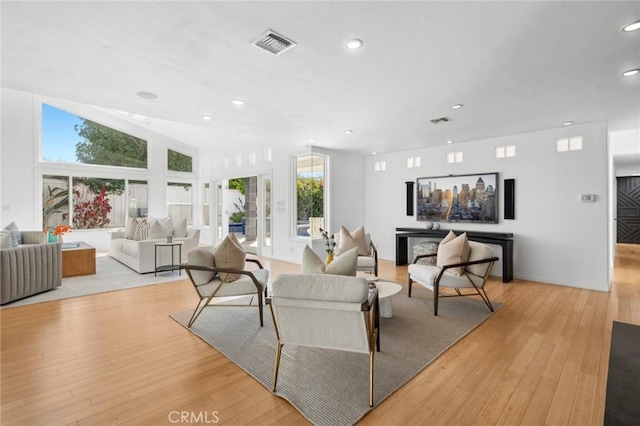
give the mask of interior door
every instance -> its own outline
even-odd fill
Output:
[[[617,243],[627,243],[640,244],[640,176],[632,176],[628,177],[617,177]]]

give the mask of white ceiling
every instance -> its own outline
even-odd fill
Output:
[[[640,2],[381,2],[377,1],[329,2],[126,2],[2,1],[2,87],[148,116],[147,120],[133,122],[199,147],[204,154],[244,152],[277,145],[317,146],[363,153],[397,151],[443,144],[449,139],[460,142],[558,127],[565,121],[580,123],[609,120],[609,131],[640,129],[640,76],[621,77],[624,70],[640,67],[640,31],[621,33],[621,26],[640,19]],[[299,45],[280,56],[272,56],[249,43],[269,28],[293,39]],[[343,43],[354,36],[365,41],[359,51],[348,51]],[[134,96],[138,90],[158,93],[159,101],[145,101]],[[435,126],[429,119],[448,115],[453,121]],[[233,98],[243,98],[247,103],[240,108],[231,104]],[[202,121],[201,114],[212,114],[211,122]],[[459,110],[450,109],[457,102],[465,105]]]

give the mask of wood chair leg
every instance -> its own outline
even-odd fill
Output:
[[[206,299],[204,304],[202,304],[203,299],[201,299],[193,313],[188,323],[188,328],[190,328],[195,321],[202,312],[206,306],[211,302],[212,296],[211,296]]]
[[[260,326],[263,327],[263,302],[262,293],[260,292],[258,292],[259,315],[260,319]]]
[[[282,349],[283,345],[279,342],[277,342],[276,355],[274,372],[273,387],[272,391],[275,392],[276,388],[278,375]]]
[[[439,282],[435,282],[434,285],[433,293],[434,303],[434,316],[437,316],[438,308],[439,285]]]
[[[375,351],[370,351],[369,364],[370,369],[369,378],[369,383],[370,387],[369,392],[369,406],[373,408],[374,390],[374,357]]]
[[[409,278],[408,283],[408,297],[411,297],[412,287],[412,280],[413,279]]]

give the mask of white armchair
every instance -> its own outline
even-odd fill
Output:
[[[266,295],[269,273],[257,259],[246,259],[246,261],[256,265],[250,270],[241,270],[229,268],[216,267],[213,247],[209,246],[191,250],[188,254],[188,262],[180,267],[185,270],[200,299],[187,326],[191,327],[205,307],[212,306],[210,302],[215,298],[235,296],[255,295],[259,304],[235,305],[226,304],[223,306],[247,306],[258,307],[259,313],[260,326],[263,326],[263,299]],[[231,282],[227,280],[228,274],[234,274],[240,276]]]
[[[416,263],[421,258],[437,256],[437,254],[428,254],[416,256],[413,262],[408,268],[408,296],[411,297],[413,281],[434,292],[434,315],[437,316],[438,310],[438,300],[442,297],[467,296],[478,294],[493,313],[494,310],[484,288],[494,264],[499,259],[493,256],[493,250],[490,246],[476,242],[469,241],[470,252],[468,261],[442,266],[420,264]],[[446,295],[440,295],[440,287],[453,288],[456,294]],[[458,276],[448,272],[450,268],[464,268],[462,274]],[[459,289],[470,289],[476,291],[471,293],[462,293]]]
[[[376,277],[378,274],[378,254],[377,249],[369,233],[365,233],[365,244],[371,254],[367,255],[361,255],[359,254],[357,262],[357,271],[372,272]],[[340,233],[336,233],[334,237],[336,244],[336,246],[340,247]]]
[[[374,355],[376,348],[377,326],[377,291],[369,291],[369,285],[366,279],[357,277],[317,274],[280,275],[272,285],[272,297],[268,300],[277,338],[276,355],[273,384],[273,392],[276,388],[283,344],[288,344],[363,353],[369,355],[369,405],[373,406]]]

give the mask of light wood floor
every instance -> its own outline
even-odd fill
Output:
[[[173,312],[193,308],[197,299],[189,283],[183,281],[1,310],[1,425],[176,424],[181,411],[196,413],[203,424],[267,424],[288,425],[307,424],[303,417],[285,401],[273,395],[235,365],[168,317]],[[606,293],[520,281],[505,284],[494,280],[487,289],[491,299],[503,303],[504,307],[370,413],[361,423],[367,425],[452,424],[553,425],[574,424],[579,425],[602,424],[603,419],[612,319],[640,325],[640,246],[618,245],[613,291]],[[406,283],[406,268],[383,261],[380,274],[385,279]],[[265,260],[273,275],[297,271],[297,265]],[[425,306],[425,315],[431,315],[431,306]],[[456,303],[453,298],[442,303]]]

